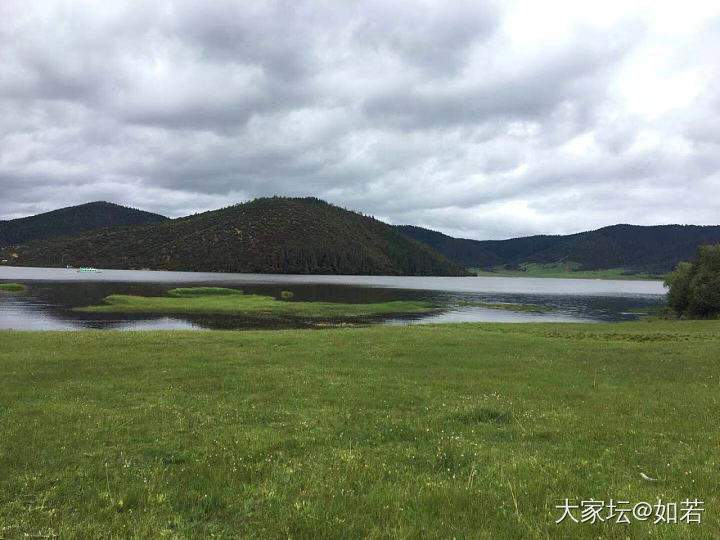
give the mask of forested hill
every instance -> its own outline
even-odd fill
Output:
[[[339,208],[314,198],[276,198],[259,199],[227,208],[145,226],[127,227],[31,243],[13,248],[19,258],[12,263],[25,266],[89,266],[120,269],[144,268],[197,271],[277,273],[391,275],[467,275],[463,269],[426,245],[407,237],[391,226],[369,217]]]
[[[405,235],[427,244],[447,257],[464,267],[487,267],[504,264],[504,260],[483,246],[483,242],[479,241],[451,237],[442,233],[416,226],[404,225],[395,227]]]
[[[466,267],[488,268],[503,265],[515,267],[523,263],[554,263],[567,261],[581,264],[580,269],[587,270],[622,268],[632,271],[642,271],[660,273],[671,271],[679,261],[691,259],[700,243],[720,243],[720,226],[669,225],[653,226],[639,226],[622,224],[603,228],[593,231],[561,236],[542,235],[496,241],[482,241],[452,238],[437,232],[413,226],[399,226],[398,230],[409,236],[425,242],[451,259]]]
[[[28,217],[4,221],[0,221],[0,246],[6,246],[20,244],[32,241],[93,231],[107,227],[127,226],[141,224],[158,223],[169,219],[160,215],[106,202],[92,202],[82,205],[64,208]]]

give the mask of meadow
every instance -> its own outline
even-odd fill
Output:
[[[612,324],[471,324],[308,330],[227,332],[0,332],[0,538],[340,538],[717,538],[720,528],[720,426],[720,322],[656,321]],[[702,523],[654,523],[650,521],[579,523],[563,520],[559,504],[593,498],[598,501],[703,501]]]
[[[518,277],[563,278],[586,279],[631,280],[664,280],[665,275],[661,275],[644,272],[630,271],[623,268],[615,268],[595,270],[580,270],[580,264],[573,262],[565,262],[561,263],[521,263],[517,269],[510,269],[500,266],[490,269],[468,268],[468,271],[477,276]]]

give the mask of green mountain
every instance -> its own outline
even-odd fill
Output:
[[[396,227],[400,232],[428,245],[463,267],[487,267],[504,264],[504,260],[483,246],[483,242],[474,240],[455,238],[439,232],[415,226],[403,225]]]
[[[82,205],[64,208],[28,217],[4,221],[0,221],[0,246],[10,246],[38,240],[83,233],[109,227],[127,226],[162,222],[169,219],[163,216],[107,202],[93,202]]]
[[[720,243],[720,226],[671,225],[651,226],[640,226],[621,224],[581,233],[555,236],[541,235],[497,241],[482,241],[453,238],[431,230],[410,226],[398,226],[398,230],[406,235],[426,243],[447,257],[465,267],[490,268],[502,265],[515,268],[524,263],[547,263],[570,262],[579,264],[578,270],[591,270],[621,268],[635,272],[665,273],[672,270],[679,261],[692,259],[700,243]]]
[[[24,244],[0,251],[1,259],[7,259],[11,250],[19,255],[12,263],[27,266],[88,266],[119,269],[146,268],[171,270],[274,273],[390,275],[468,275],[464,270],[429,247],[400,233],[397,229],[373,218],[339,208],[314,198],[275,198],[260,199],[218,210],[149,225],[108,229]]]

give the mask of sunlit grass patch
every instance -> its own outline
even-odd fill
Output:
[[[0,283],[0,291],[11,292],[22,292],[26,290],[27,286],[23,284],[15,283]]]

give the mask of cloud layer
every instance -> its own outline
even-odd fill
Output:
[[[5,0],[0,6],[0,218],[12,218],[93,200],[108,200],[174,216],[220,207],[263,195],[311,195],[397,223],[423,225],[455,235],[481,239],[540,233],[569,233],[615,223],[720,223],[720,72],[715,54],[720,46],[720,9],[703,2],[604,3],[593,7],[574,2],[391,2],[219,1],[208,3],[183,0],[110,2]]]

